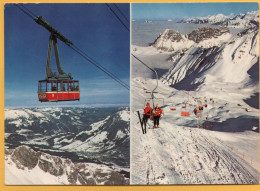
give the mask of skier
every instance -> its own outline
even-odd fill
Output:
[[[146,124],[148,120],[149,119],[150,119],[152,112],[152,107],[151,109],[150,104],[151,103],[147,102],[146,107],[144,110],[143,120],[145,123]]]
[[[196,107],[193,111],[196,116],[197,114],[197,110]]]
[[[154,124],[154,128],[157,128],[155,127],[159,128],[159,119],[162,117],[163,113],[162,109],[159,107],[159,104],[157,104],[153,111]]]

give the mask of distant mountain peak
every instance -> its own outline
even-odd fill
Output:
[[[231,14],[228,16],[226,16],[222,14],[212,15],[204,17],[193,17],[181,20],[180,22],[182,23],[186,23],[205,24],[209,24],[224,25],[229,27],[240,28],[246,28],[251,27],[255,25],[259,25],[259,12],[257,11],[251,11],[251,12],[236,14]]]
[[[198,43],[203,42],[203,41],[212,39],[212,43],[208,43],[208,46],[213,46],[218,42],[217,38],[230,33],[229,29],[227,27],[223,26],[216,28],[212,28],[207,26],[203,26],[187,34],[183,35],[178,32],[173,30],[167,29],[161,34],[159,35],[152,45],[154,47],[159,50],[170,52],[176,51],[177,50],[181,50],[189,48],[193,45],[198,45]],[[214,45],[209,45],[212,44]]]

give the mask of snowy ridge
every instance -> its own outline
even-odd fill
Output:
[[[91,163],[73,163],[71,160],[53,156],[42,152],[37,152],[33,151],[30,147],[25,146],[21,146],[13,150],[6,150],[5,161],[6,166],[5,167],[6,170],[5,175],[5,183],[8,185],[41,185],[45,184],[52,185],[115,185],[121,185],[128,184],[129,180],[115,170],[110,167],[104,165],[100,165]]]
[[[171,85],[175,84],[179,86],[183,83],[187,85],[197,87],[196,84],[198,85],[203,82],[205,86],[206,84],[210,85],[216,78],[220,82],[238,83],[244,81],[243,85],[250,80],[249,70],[256,64],[258,63],[259,55],[258,51],[259,49],[258,44],[259,40],[258,38],[259,34],[258,30],[253,30],[241,36],[237,37],[237,36],[229,40],[222,44],[222,46],[209,48],[196,48],[196,47],[188,49],[185,53],[174,62],[172,66],[169,70],[162,78],[163,82]],[[253,93],[257,92],[257,84],[255,84]],[[210,77],[214,75],[214,78]],[[260,83],[256,81],[256,83]]]
[[[75,150],[81,152],[87,151],[88,152],[99,152],[100,149],[105,147],[106,144],[109,148],[115,147],[114,142],[118,139],[124,139],[129,136],[129,130],[125,129],[120,130],[118,128],[117,133],[114,139],[112,140],[109,139],[110,134],[110,130],[107,130],[106,127],[108,126],[112,128],[116,128],[113,123],[117,123],[117,120],[121,120],[129,123],[130,116],[129,115],[129,111],[125,110],[123,110],[116,113],[116,119],[113,117],[109,116],[105,119],[101,121],[91,124],[92,129],[89,131],[85,131],[80,133],[74,138],[77,140],[63,147],[61,146],[62,151],[63,150]],[[82,139],[80,137],[87,137]],[[110,123],[112,119],[112,124],[110,124]]]
[[[192,47],[205,47],[209,48],[215,46],[220,46],[225,42],[233,36],[229,33],[229,31],[226,27],[214,28],[206,27],[202,27],[198,29],[193,31],[189,34],[182,35],[179,32],[167,29],[161,34],[157,38],[152,45],[155,48],[159,50],[164,51],[170,52],[179,51],[183,52]]]
[[[259,12],[257,11],[253,11],[243,14],[234,15],[226,16],[222,14],[215,15],[204,17],[197,17],[185,19],[179,22],[188,23],[203,24],[207,23],[220,25],[224,25],[229,27],[240,28],[246,28],[250,27],[259,26]]]
[[[212,24],[222,22],[227,19],[231,17],[227,16],[226,16],[222,14],[216,14],[218,15],[214,15],[205,17],[195,17],[186,19],[181,22],[190,23],[202,24],[205,23],[210,23]]]

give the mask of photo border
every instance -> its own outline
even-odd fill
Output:
[[[100,190],[105,191],[130,191],[142,190],[153,191],[158,190],[173,191],[180,191],[189,190],[196,191],[205,190],[216,191],[220,190],[227,191],[253,191],[260,190],[260,184],[256,185],[165,185],[141,186],[137,185],[123,186],[80,186],[60,185],[50,186],[52,185],[36,186],[31,185],[29,186],[9,186],[5,185],[4,180],[5,177],[4,170],[5,161],[4,156],[4,4],[9,3],[193,3],[230,2],[256,2],[259,4],[259,0],[248,0],[250,1],[232,0],[228,1],[222,0],[217,1],[211,0],[204,1],[202,0],[183,0],[185,1],[177,0],[170,0],[166,1],[154,0],[146,1],[148,0],[0,0],[0,43],[1,41],[0,50],[0,88],[1,86],[0,95],[0,156],[0,191],[39,191],[46,191],[47,188],[50,191],[81,191],[85,190],[92,191]]]

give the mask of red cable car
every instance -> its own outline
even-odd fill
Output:
[[[72,42],[67,39],[60,33],[52,27],[40,16],[34,19],[36,22],[44,27],[51,33],[49,40],[47,60],[46,69],[46,79],[38,81],[38,97],[40,102],[48,102],[69,101],[80,100],[79,80],[73,80],[73,79],[70,73],[65,73],[62,68],[60,62],[57,41],[57,37],[67,45],[72,45]],[[54,49],[58,73],[53,73],[50,65],[51,59],[52,45]]]
[[[63,80],[51,79],[49,80],[40,80],[38,86],[38,97],[40,102],[50,102],[67,101],[80,100],[79,81],[77,80]]]

